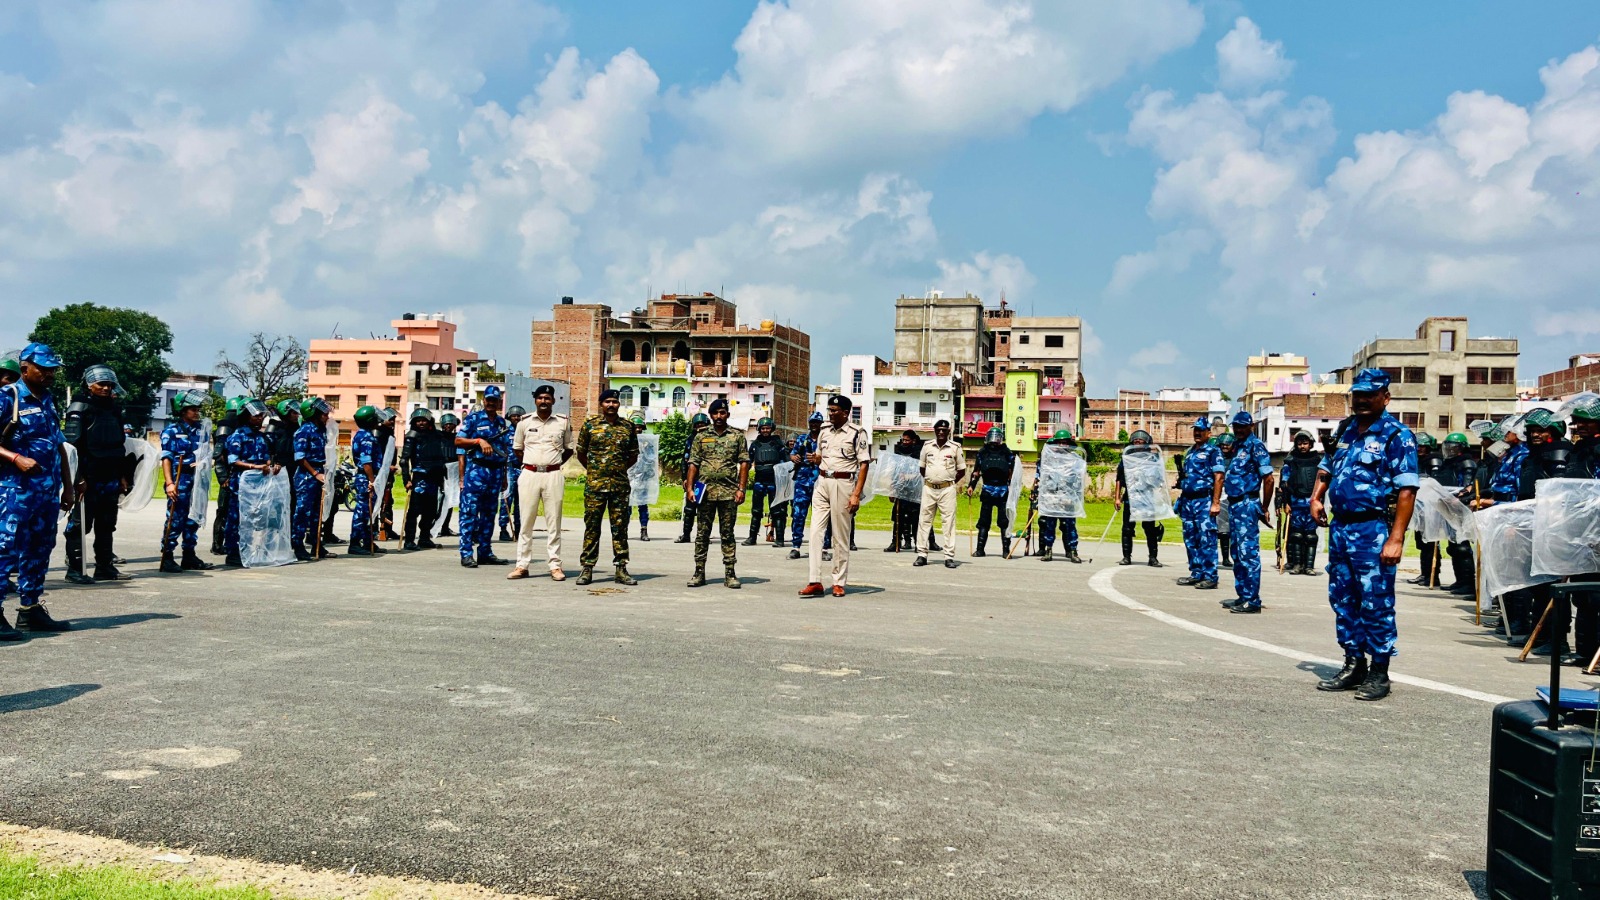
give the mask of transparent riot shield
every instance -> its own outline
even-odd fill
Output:
[[[443,513],[448,510],[459,508],[461,468],[459,457],[456,461],[447,464],[443,492],[443,498],[439,520],[443,522]]]
[[[1013,467],[1006,500],[1007,520],[1015,527],[1020,527],[1017,523],[1017,509],[1023,492],[1024,478],[1024,466],[1020,456],[1013,456]]]
[[[1443,487],[1433,478],[1421,478],[1409,529],[1419,533],[1424,542],[1454,542],[1476,540],[1476,534],[1472,511],[1454,495],[1455,489]]]
[[[1485,593],[1490,596],[1502,596],[1507,592],[1557,580],[1556,576],[1537,576],[1532,573],[1534,522],[1538,499],[1518,502],[1498,504],[1476,512],[1474,517],[1480,538],[1481,564]]]
[[[321,500],[321,522],[328,522],[333,512],[336,490],[336,477],[339,461],[339,444],[340,428],[330,414],[325,430],[326,440],[323,471],[325,478]]]
[[[118,504],[120,508],[131,512],[141,510],[149,504],[153,497],[156,474],[159,468],[159,451],[146,440],[135,438],[128,438],[125,443],[127,455],[133,457],[135,461],[133,473],[130,480],[130,491],[119,498]]]
[[[291,491],[288,472],[281,470],[274,475],[253,470],[240,473],[238,484],[239,538],[240,558],[246,567],[265,567],[285,565],[294,561],[290,535],[292,512]]]
[[[1176,517],[1166,473],[1164,458],[1159,448],[1151,447],[1145,450],[1125,449],[1121,457],[1128,498],[1128,506],[1125,513],[1128,521],[1157,521]]]
[[[921,503],[923,483],[918,459],[886,452],[875,463],[872,471],[873,495],[886,495],[902,502]]]
[[[211,438],[212,430],[210,420],[204,420],[201,427],[202,441],[195,453],[194,473],[192,481],[190,507],[186,517],[199,528],[205,526],[209,505],[211,484],[215,465],[214,458],[214,445]]]
[[[775,493],[771,503],[775,506],[792,501],[794,494],[794,466],[792,462],[784,462],[774,466],[775,488]]]
[[[1567,576],[1600,572],[1600,480],[1571,478],[1541,479],[1536,486],[1536,510],[1534,518],[1531,572],[1536,575]]]
[[[1039,484],[1036,508],[1039,515],[1056,518],[1081,518],[1085,516],[1084,499],[1087,482],[1087,464],[1083,457],[1065,444],[1046,444],[1041,453],[1038,465]]]
[[[383,498],[384,492],[389,489],[387,484],[389,475],[393,468],[396,448],[396,441],[391,439],[387,442],[382,459],[376,470],[371,485],[375,495],[371,508],[369,518],[372,523],[376,523],[382,514]],[[507,491],[501,491],[502,498]]]
[[[78,458],[76,447],[71,443],[62,444],[66,457],[66,470],[63,474],[63,483],[69,485],[75,485],[77,480]],[[81,497],[71,508],[63,511],[58,517],[58,526],[70,516],[76,513],[81,506]],[[80,523],[80,539],[84,533]]]
[[[630,505],[635,506],[646,506],[655,504],[659,498],[661,477],[659,459],[659,435],[651,433],[640,433],[637,437],[639,456],[634,465],[629,468],[627,472],[630,484]]]

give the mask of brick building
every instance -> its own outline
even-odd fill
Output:
[[[1121,432],[1131,433],[1139,428],[1148,431],[1157,443],[1170,450],[1192,444],[1192,424],[1198,417],[1210,414],[1210,404],[1204,400],[1159,400],[1144,391],[1120,390],[1116,398],[1087,399],[1081,438],[1090,440],[1117,441]]]
[[[1539,376],[1537,395],[1542,398],[1558,399],[1585,391],[1600,392],[1600,354],[1583,354],[1569,358],[1569,366],[1565,369]]]
[[[1286,453],[1293,449],[1293,436],[1302,430],[1312,433],[1320,443],[1322,438],[1333,433],[1338,423],[1351,413],[1348,393],[1317,392],[1282,394],[1264,399],[1256,411],[1256,432],[1271,453]]]
[[[1437,435],[1463,430],[1471,420],[1498,419],[1516,412],[1518,395],[1516,368],[1519,355],[1518,340],[1507,338],[1469,338],[1467,317],[1429,317],[1420,324],[1414,338],[1379,338],[1369,342],[1353,355],[1351,368],[1339,372],[1340,382],[1347,386],[1360,368],[1379,367],[1390,376],[1392,401],[1388,410],[1409,427]]]
[[[569,383],[573,418],[597,413],[599,393],[610,386],[620,392],[625,414],[641,412],[648,421],[657,421],[674,413],[690,415],[704,410],[716,398],[728,399],[736,427],[752,427],[761,416],[772,416],[784,429],[801,430],[810,411],[810,337],[802,331],[767,320],[754,326],[738,324],[736,304],[708,292],[698,295],[664,295],[627,315],[617,316],[604,304],[576,304],[566,297],[554,309],[552,320],[533,321],[529,376]]]

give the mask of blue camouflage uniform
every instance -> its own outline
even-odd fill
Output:
[[[518,486],[518,480],[521,469],[521,465],[508,465],[506,472],[506,480],[509,491],[499,504],[498,517],[498,525],[500,529],[505,530],[510,529],[515,523],[520,529],[520,504]]]
[[[1273,473],[1270,454],[1259,438],[1252,434],[1237,446],[1224,471],[1223,492],[1229,507],[1234,562],[1233,571],[1237,599],[1234,605],[1259,609],[1261,569],[1259,540],[1261,507],[1260,490],[1263,478]]]
[[[193,554],[197,545],[198,526],[190,519],[195,477],[196,451],[208,441],[203,426],[198,422],[191,425],[179,419],[166,426],[160,437],[160,460],[170,460],[175,477],[175,496],[167,502],[167,512],[161,547],[162,555],[173,555],[181,537],[185,556]]]
[[[794,496],[790,505],[792,546],[796,548],[800,547],[810,506],[818,477],[818,467],[807,461],[810,454],[817,452],[818,447],[817,440],[808,433],[797,437],[791,454],[801,459],[794,471]]]
[[[315,474],[306,471],[300,463],[304,462],[318,473],[325,472],[327,441],[327,431],[307,420],[298,428],[293,437],[294,483],[294,506],[291,537],[294,549],[310,552],[307,548],[308,539],[314,544],[317,537],[314,533],[320,516],[322,501],[322,483],[318,481]]]
[[[468,415],[457,429],[456,437],[468,440],[487,440],[495,452],[487,454],[479,447],[464,448],[459,505],[459,549],[462,560],[471,559],[475,552],[479,560],[489,560],[493,555],[492,547],[494,516],[501,492],[506,484],[505,469],[513,454],[512,448],[513,432],[506,418],[480,409]]]
[[[1369,655],[1374,662],[1385,662],[1396,652],[1395,595],[1395,566],[1382,565],[1380,556],[1391,530],[1390,506],[1400,489],[1419,486],[1417,446],[1412,432],[1386,411],[1364,430],[1354,419],[1340,436],[1334,453],[1325,457],[1319,469],[1329,475],[1326,495],[1332,516],[1329,545],[1329,600],[1336,617],[1336,638],[1348,656]]]
[[[1038,520],[1040,529],[1040,551],[1051,551],[1055,542],[1057,529],[1059,528],[1064,552],[1071,553],[1077,549],[1079,542],[1077,519],[1072,517],[1039,516]]]
[[[369,551],[373,549],[374,539],[372,505],[374,498],[372,481],[381,462],[377,455],[378,442],[375,433],[365,428],[358,428],[351,439],[351,458],[356,471],[353,481],[355,503],[352,515],[350,543],[352,549],[359,548]],[[370,476],[364,469],[370,465],[374,473]]]
[[[1489,490],[1492,499],[1498,502],[1518,502],[1523,465],[1528,455],[1528,447],[1526,443],[1519,442],[1511,447],[1502,457],[1491,481]]]
[[[242,471],[231,463],[242,462],[253,464],[263,464],[271,462],[271,448],[266,436],[246,421],[227,437],[226,447],[230,464],[229,476],[230,497],[227,505],[224,544],[225,553],[231,557],[238,556],[240,548],[240,537],[239,533],[240,515],[238,488]]]
[[[63,480],[59,450],[65,439],[50,393],[36,395],[21,381],[0,390],[0,424],[17,423],[7,448],[37,463],[37,469],[25,475],[11,462],[0,463],[0,605],[13,589],[12,574],[16,574],[16,588],[23,608],[39,604],[42,595],[44,578],[56,540]]]
[[[1217,581],[1218,575],[1217,522],[1210,512],[1215,474],[1225,472],[1224,459],[1219,448],[1208,442],[1196,448],[1192,448],[1186,453],[1178,482],[1181,493],[1175,509],[1181,520],[1190,578],[1199,581]]]

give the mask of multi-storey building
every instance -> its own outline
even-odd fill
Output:
[[[1151,434],[1155,442],[1167,448],[1178,448],[1192,443],[1192,426],[1197,417],[1212,414],[1212,403],[1207,399],[1175,400],[1159,400],[1146,391],[1120,390],[1116,398],[1088,399],[1082,435],[1087,440],[1120,441],[1136,430],[1143,429]]]
[[[1569,366],[1565,369],[1538,376],[1537,395],[1542,398],[1560,399],[1585,391],[1600,392],[1600,354],[1580,354],[1569,358]]]
[[[479,363],[477,353],[455,347],[456,325],[446,320],[443,314],[421,315],[407,313],[391,323],[397,336],[368,339],[312,339],[308,352],[307,394],[326,399],[345,434],[351,433],[354,413],[360,406],[389,407],[403,413],[423,404],[437,410],[466,410],[470,396],[457,389],[459,370],[464,363],[474,367]]]
[[[608,305],[575,303],[564,297],[550,320],[533,322],[529,375],[541,379],[566,382],[570,387],[573,418],[597,413],[599,393],[609,387],[618,390],[625,416],[640,411],[649,422],[677,413],[692,416],[720,397],[730,403],[730,419],[737,427],[752,428],[757,419],[768,415],[789,431],[802,429],[809,411],[809,336],[802,331],[767,320],[755,326],[738,324],[736,304],[710,293],[695,295],[664,295],[627,315],[616,317]]]
[[[1320,450],[1322,438],[1334,433],[1339,422],[1351,413],[1348,392],[1317,392],[1313,393],[1287,393],[1266,399],[1255,412],[1256,432],[1272,454],[1286,453],[1293,449],[1293,437],[1303,430],[1315,435]]]
[[[1259,409],[1264,400],[1280,395],[1280,383],[1300,381],[1310,374],[1309,362],[1306,357],[1292,353],[1261,353],[1247,357],[1244,391],[1239,399],[1242,409],[1253,412]]]
[[[956,421],[962,374],[947,363],[929,365],[892,363],[871,355],[850,355],[841,358],[841,394],[852,400],[852,420],[867,429],[877,451],[887,450],[905,430],[913,430],[925,439],[931,438],[933,426],[938,420]]]
[[[1392,381],[1390,411],[1413,429],[1440,435],[1465,429],[1471,420],[1500,418],[1515,412],[1518,398],[1516,372],[1519,349],[1516,338],[1469,338],[1467,317],[1429,317],[1422,322],[1413,339],[1373,339],[1353,355],[1351,368],[1339,371],[1339,381],[1347,386],[1358,370],[1371,367],[1384,369]]]
[[[925,296],[915,298],[902,295],[895,300],[894,362],[900,364],[917,364],[948,363],[956,370],[978,378],[985,359],[985,309],[982,300],[970,294],[947,298],[937,291],[930,291]]]
[[[172,401],[174,397],[190,390],[199,390],[209,392],[222,390],[222,376],[208,374],[172,372],[156,391],[156,401],[146,428],[147,432],[159,435],[172,420]]]

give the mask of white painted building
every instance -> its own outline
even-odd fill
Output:
[[[850,355],[841,358],[841,393],[853,400],[852,420],[868,430],[876,453],[887,451],[905,429],[912,429],[925,439],[931,439],[933,426],[938,420],[957,421],[957,395],[955,377],[949,374],[908,374],[910,366],[890,363],[871,355]]]
[[[1163,388],[1157,391],[1154,399],[1161,401],[1175,401],[1206,402],[1208,406],[1208,416],[1215,418],[1219,416],[1229,417],[1233,404],[1223,397],[1222,389],[1214,387],[1203,387],[1199,388]]]
[[[1293,436],[1304,429],[1317,437],[1319,450],[1322,436],[1333,432],[1343,416],[1289,415],[1282,405],[1264,407],[1254,414],[1256,421],[1255,431],[1272,454],[1287,453],[1293,449]]]

